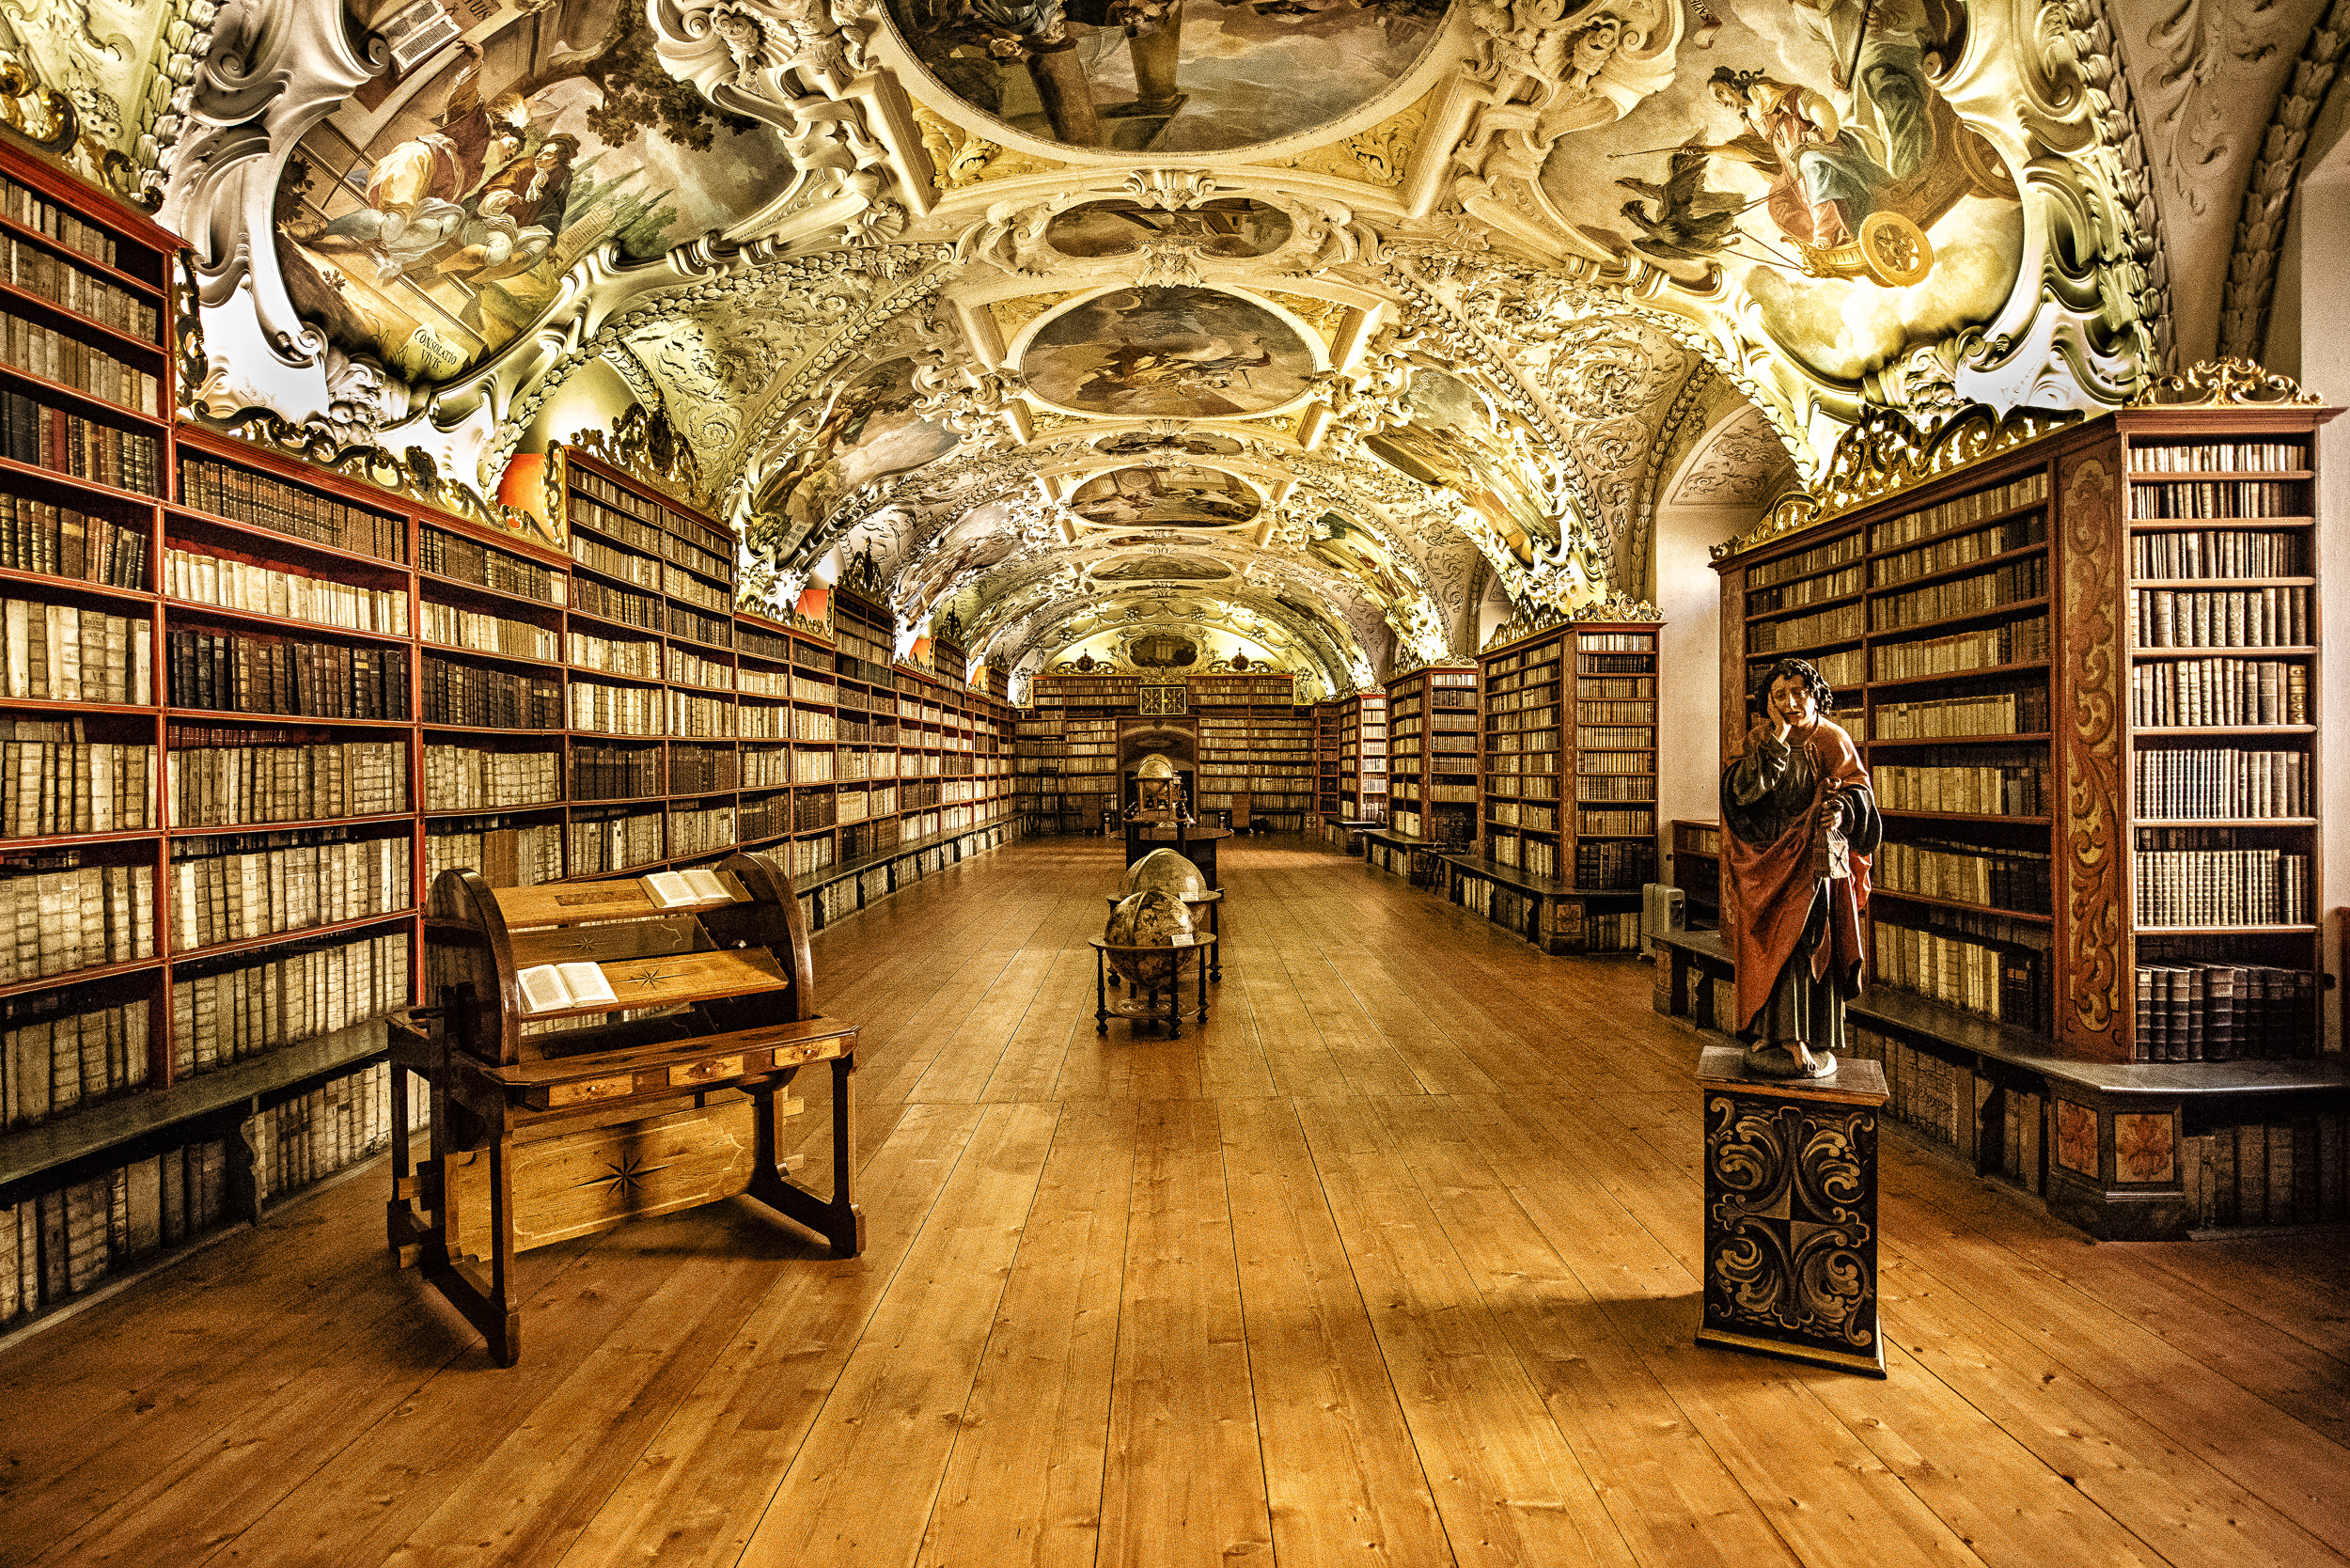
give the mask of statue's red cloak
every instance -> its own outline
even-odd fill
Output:
[[[1722,838],[1724,904],[1736,963],[1738,1027],[1747,1030],[1766,1005],[1780,972],[1794,955],[1817,892],[1813,848],[1821,839],[1829,795],[1818,789],[1810,808],[1773,842],[1758,848],[1725,828]],[[1863,916],[1869,898],[1870,857],[1853,852],[1850,878],[1829,880],[1827,939],[1813,952],[1813,980],[1833,979],[1846,998],[1856,994],[1863,957]],[[1847,731],[1823,718],[1791,741],[1810,747],[1818,777],[1866,788],[1870,777]]]

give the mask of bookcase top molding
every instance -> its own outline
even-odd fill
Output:
[[[1621,592],[1564,613],[1541,605],[1524,603],[1486,638],[1479,652],[1491,652],[1527,637],[1564,626],[1636,622],[1662,622],[1666,616],[1651,603]]]
[[[688,444],[675,431],[665,413],[639,405],[631,406],[614,417],[607,430],[586,429],[572,433],[556,450],[587,454],[684,508],[707,512],[712,505],[701,470]]]
[[[2127,405],[2134,409],[2161,408],[2314,408],[2324,406],[2322,396],[2300,386],[2294,379],[2241,357],[2227,356],[2201,363],[2182,373],[2155,377]]]
[[[1984,404],[1972,402],[1935,418],[1917,419],[1889,409],[1871,409],[1839,442],[1825,477],[1814,490],[1793,492],[1777,500],[1753,527],[1710,551],[1716,566],[1764,544],[1949,475],[2081,420],[2080,411],[2021,408],[2004,413]]]

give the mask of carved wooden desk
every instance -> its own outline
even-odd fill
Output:
[[[862,1251],[863,1218],[854,1202],[855,1026],[816,1015],[810,958],[790,879],[766,857],[737,853],[725,865],[752,897],[728,905],[664,913],[634,880],[493,890],[473,871],[445,871],[434,884],[426,924],[431,1032],[397,1040],[392,1049],[395,1177],[386,1227],[394,1259],[423,1273],[482,1335],[501,1365],[520,1357],[519,1308],[511,1267],[515,1252],[744,1193],[822,1235],[840,1258]],[[786,1090],[800,1067],[822,1060],[831,1067],[833,1172],[828,1199],[785,1179],[802,1157],[779,1155],[780,1121],[803,1108]],[[549,961],[594,964],[619,1000],[526,1012],[516,975]],[[431,1157],[409,1168],[406,1074],[430,1080],[433,1111]],[[584,1025],[546,1032],[524,1025]]]

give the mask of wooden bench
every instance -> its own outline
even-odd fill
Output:
[[[1363,832],[1364,856],[1368,867],[1404,876],[1413,887],[1434,888],[1438,883],[1443,856],[1455,846],[1441,841],[1428,840],[1383,827]]]
[[[1593,898],[1637,899],[1637,891],[1582,888],[1572,883],[1528,871],[1484,855],[1446,855],[1448,894],[1454,903],[1473,908],[1466,884],[1480,880],[1522,895],[1526,908],[1507,918],[1488,908],[1486,915],[1547,953],[1560,954],[1587,951],[1589,947],[1586,915],[1587,901]]]

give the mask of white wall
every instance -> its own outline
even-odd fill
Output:
[[[1710,565],[1709,548],[1733,536],[1753,521],[1751,509],[1662,507],[1655,512],[1655,604],[1666,619],[1660,651],[1662,708],[1659,739],[1659,821],[1665,855],[1670,848],[1669,823],[1675,820],[1713,820],[1718,816],[1717,783],[1723,763],[1719,741],[1719,661],[1720,580]]]
[[[2350,251],[2350,136],[2344,136],[2344,95],[2337,92],[2313,129],[2281,259],[2266,362],[2338,406],[2350,405],[2350,311],[2345,311],[2341,269]],[[2326,825],[2321,838],[2320,909],[2324,912],[2326,963],[2335,989],[2324,1007],[2329,1050],[2342,1050],[2344,981],[2341,954],[2345,927],[2341,912],[2350,902],[2350,656],[2326,657],[2321,651],[2317,674],[2323,696],[2318,743],[2319,775]],[[2319,618],[2331,650],[2350,650],[2350,414],[2323,430],[2319,443]]]

